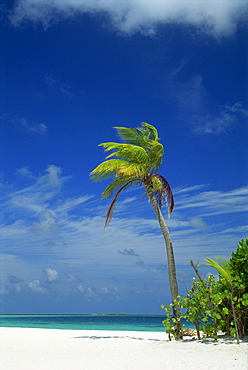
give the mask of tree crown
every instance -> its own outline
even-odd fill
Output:
[[[122,143],[110,142],[98,144],[103,147],[105,152],[112,152],[106,156],[106,160],[99,165],[92,171],[90,175],[93,180],[98,181],[104,180],[111,177],[117,179],[117,184],[118,186],[127,181],[134,180],[139,180],[144,181],[155,173],[161,165],[164,152],[163,144],[159,143],[158,133],[155,127],[147,123],[142,123],[141,127],[135,128],[115,127],[118,135],[122,141]],[[111,196],[109,193],[104,196]]]
[[[116,127],[117,133],[122,142],[121,143],[109,142],[98,144],[103,147],[104,151],[108,153],[104,161],[97,166],[90,174],[91,179],[95,181],[100,181],[111,178],[114,179],[105,189],[102,193],[102,198],[110,197],[116,189],[117,192],[107,214],[107,222],[111,218],[117,198],[122,191],[128,187],[132,186],[141,185],[150,186],[154,193],[160,207],[161,207],[165,196],[167,199],[169,215],[173,212],[174,202],[172,191],[168,182],[164,177],[156,173],[162,162],[162,158],[164,153],[164,147],[159,141],[158,132],[156,128],[150,124],[143,122],[140,127],[136,128]]]

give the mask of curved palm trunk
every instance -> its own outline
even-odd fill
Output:
[[[172,300],[174,304],[173,309],[174,318],[178,319],[180,318],[180,313],[178,305],[174,302],[178,300],[178,285],[177,281],[176,272],[175,262],[173,248],[169,230],[166,223],[158,204],[151,186],[150,184],[145,184],[145,188],[151,204],[159,223],[165,241],[166,247],[167,259],[168,265],[169,281]],[[182,339],[181,328],[181,323],[179,319],[177,327],[176,334],[178,338]]]

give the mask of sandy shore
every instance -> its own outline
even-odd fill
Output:
[[[0,348],[1,352],[0,363],[0,368],[4,370],[30,370],[46,370],[50,369],[57,370],[101,369],[130,370],[153,369],[151,370],[173,369],[177,370],[198,369],[202,370],[209,369],[213,370],[248,369],[248,346],[247,337],[239,346],[233,338],[221,337],[217,343],[210,339],[199,341],[188,338],[181,341],[169,341],[166,333],[149,332],[111,331],[99,331],[40,329],[6,328],[0,328]]]

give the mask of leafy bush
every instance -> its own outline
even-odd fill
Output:
[[[236,252],[233,252],[230,260],[225,262],[219,263],[207,257],[207,261],[206,265],[213,267],[219,272],[219,280],[216,282],[214,276],[209,276],[207,280],[202,278],[196,266],[195,266],[191,260],[191,264],[199,278],[193,282],[192,287],[188,292],[186,298],[178,297],[178,306],[186,311],[181,317],[194,324],[196,328],[198,337],[200,340],[200,331],[203,331],[204,335],[210,336],[217,340],[217,332],[220,330],[237,338],[237,342],[248,333],[248,239],[241,241],[238,245]],[[163,323],[167,333],[175,335],[176,322],[172,314],[173,303],[166,307],[162,306],[166,313],[166,317]]]
[[[246,286],[246,293],[248,293],[248,238],[246,239],[241,241],[238,245],[236,252],[232,252],[231,258],[229,262],[229,264],[232,275],[237,277],[241,279],[243,284]]]

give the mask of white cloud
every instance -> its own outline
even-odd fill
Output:
[[[65,273],[68,277],[67,281],[70,282],[75,282],[77,280],[75,276],[72,274],[68,272],[65,272]]]
[[[239,115],[243,116],[248,117],[248,110],[240,103],[238,102],[230,106],[227,105],[220,107],[219,115],[215,116],[208,115],[204,116],[198,116],[196,115],[192,117],[192,131],[197,134],[220,134],[225,133],[232,129],[234,124],[237,120]]]
[[[33,292],[40,293],[42,294],[46,292],[46,289],[45,288],[41,286],[41,284],[39,280],[35,280],[31,282],[28,285],[28,286]]]
[[[51,212],[48,210],[43,210],[38,216],[39,222],[35,222],[31,228],[31,231],[36,234],[57,234],[60,230],[59,225],[58,225],[56,220],[53,216]]]
[[[16,170],[16,174],[21,175],[19,176],[23,177],[30,179],[33,179],[34,177],[31,171],[30,171],[28,166],[24,166],[26,167],[23,167],[19,169]]]
[[[101,293],[106,294],[110,294],[111,292],[111,290],[107,287],[105,286],[100,289]]]
[[[1,236],[4,238],[8,238],[14,237],[18,235],[19,238],[26,235],[27,233],[26,225],[24,224],[23,220],[19,220],[9,223],[11,224],[3,225],[1,231]]]
[[[60,188],[55,191],[51,190],[47,176],[45,181],[40,181],[40,177],[49,175],[45,174],[34,178],[31,186],[16,191],[17,182],[14,187],[9,186],[7,190],[9,194],[4,201],[2,206],[5,222],[1,227],[2,237],[1,248],[4,270],[0,271],[2,286],[9,290],[11,294],[21,294],[27,284],[30,290],[40,293],[47,293],[51,299],[59,299],[63,295],[85,298],[82,302],[103,300],[105,295],[110,298],[129,290],[141,290],[152,281],[164,286],[166,271],[162,265],[166,264],[165,244],[156,219],[147,200],[141,202],[139,196],[131,198],[127,192],[127,203],[124,196],[119,212],[117,208],[111,223],[104,231],[104,215],[109,202],[100,200],[87,202],[83,197],[74,198],[68,197],[68,189],[63,193]],[[226,191],[219,191],[201,184],[175,189],[176,207],[171,219],[167,221],[171,233],[177,265],[187,266],[190,258],[202,262],[206,256],[212,257],[217,254],[229,255],[235,248],[239,240],[247,236],[248,229],[247,216],[248,202],[248,187]],[[46,272],[44,282],[36,279],[38,271]],[[154,287],[150,286],[148,291],[153,294]],[[13,285],[21,283],[22,291],[18,291],[20,287]],[[31,232],[35,222],[36,233]],[[130,218],[129,210],[131,206],[133,211]]]
[[[7,191],[8,195],[6,197],[3,201],[8,208],[4,207],[10,211],[15,208],[15,213],[17,214],[21,211],[34,217],[41,217],[40,221],[45,221],[45,215],[48,222],[49,220],[49,214],[41,213],[49,208],[49,202],[56,196],[56,194],[60,191],[62,186],[71,176],[61,176],[62,170],[58,167],[54,165],[49,165],[46,170],[45,169],[46,174],[42,174],[38,176],[34,176],[30,170],[25,167],[17,170],[17,174],[21,174],[22,176],[32,180],[32,184],[19,190],[11,192]],[[54,217],[49,209],[48,210],[51,214],[50,221],[53,216]],[[73,208],[73,200],[71,206]],[[21,221],[15,221],[18,223]],[[16,211],[19,209],[19,212]],[[42,224],[45,226],[45,223]]]
[[[91,287],[88,287],[86,290],[86,297],[94,297],[95,295],[95,293]]]
[[[201,217],[194,217],[190,219],[189,224],[191,226],[194,228],[205,231],[208,231],[209,229],[209,227],[206,222],[203,221]]]
[[[62,179],[60,176],[62,172],[61,168],[54,165],[49,165],[46,170],[46,172],[49,174],[41,179],[47,181],[50,186],[53,187],[60,187],[62,184]]]
[[[22,288],[20,284],[19,283],[15,285],[15,288],[17,292],[21,292],[22,290]]]
[[[200,209],[204,210],[205,215],[210,216],[225,214],[230,214],[242,212],[246,212],[248,208],[248,187],[243,187],[230,191],[208,191],[193,193],[191,191],[185,196],[177,197],[177,204],[176,209],[180,211],[184,210],[195,209]]]
[[[82,284],[81,284],[77,286],[78,290],[82,293],[86,292],[85,291],[85,290]]]
[[[87,288],[83,288],[85,287],[81,284],[77,286],[77,289],[87,298],[91,298],[96,296],[95,292],[94,292],[93,288],[89,287]]]
[[[77,198],[73,199],[68,198],[59,206],[58,207],[57,211],[63,213],[61,212],[66,212],[75,208],[81,205],[94,197],[93,195],[89,195],[87,196],[81,196]]]
[[[205,188],[206,186],[202,184],[200,185],[196,185],[189,187],[183,187],[177,188],[174,190],[174,194],[178,194],[178,195],[180,194],[187,193],[195,191],[199,191],[201,189]]]
[[[209,115],[204,116],[202,117],[198,116],[194,117],[194,121],[196,122],[192,129],[193,132],[197,134],[220,134],[225,133],[231,129],[236,119],[234,115],[227,113],[220,113],[222,114],[218,117],[213,117]]]
[[[43,124],[45,123],[40,123],[40,124],[29,121],[27,118],[16,118],[11,121],[16,127],[17,127],[28,133],[32,134],[36,134],[43,135],[47,133],[47,125]]]
[[[53,282],[59,279],[59,273],[57,271],[50,268],[47,268],[44,270],[48,281],[51,282]]]
[[[248,117],[248,109],[244,108],[242,103],[241,102],[237,102],[231,106],[225,105],[224,109],[231,111],[233,113],[239,113],[245,116],[246,117]]]
[[[9,294],[9,291],[4,287],[0,287],[0,295],[5,295]]]
[[[247,8],[247,2],[242,0],[224,0],[216,2],[215,0],[201,1],[161,0],[107,0],[55,0],[52,2],[49,0],[17,0],[10,16],[11,21],[14,25],[18,25],[22,22],[28,20],[35,22],[40,22],[46,27],[55,22],[61,19],[78,15],[84,13],[97,13],[102,15],[107,15],[113,27],[125,33],[142,32],[149,35],[154,35],[158,26],[168,23],[175,23],[197,27],[202,32],[218,37],[225,35],[226,36],[234,33],[238,24],[244,20]]]

